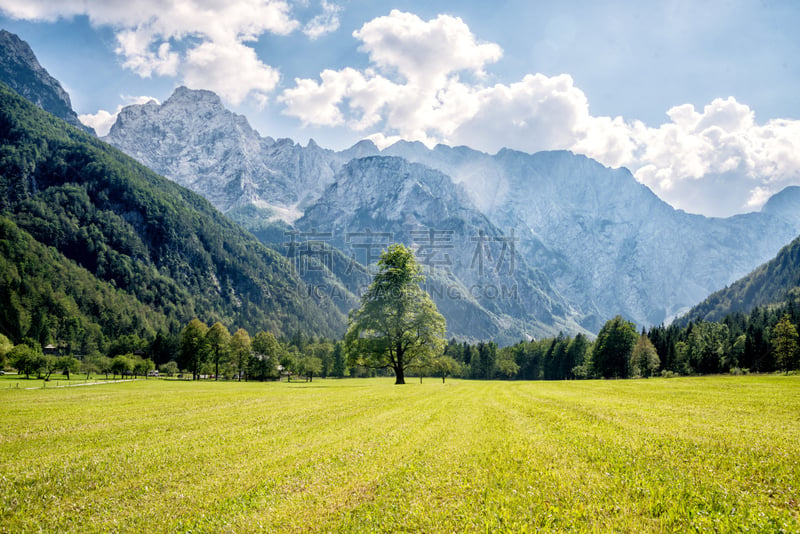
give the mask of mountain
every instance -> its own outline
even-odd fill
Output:
[[[306,148],[290,141],[260,137],[208,93],[179,89],[165,104],[127,107],[107,139],[136,158],[213,200],[215,205],[260,235],[284,241],[275,247],[287,253],[286,241],[293,230],[347,231],[348,225],[390,229],[393,234],[407,237],[409,228],[442,223],[434,217],[406,217],[396,211],[402,190],[412,194],[420,175],[434,170],[462,191],[449,201],[424,207],[432,214],[441,209],[481,214],[480,223],[463,225],[467,232],[494,232],[493,237],[514,236],[517,260],[529,270],[537,288],[552,303],[530,334],[546,324],[572,332],[599,330],[606,320],[619,314],[642,325],[653,325],[679,316],[710,293],[736,280],[770,258],[800,232],[800,194],[787,191],[777,196],[759,212],[722,219],[684,213],[663,202],[625,169],[610,169],[589,158],[562,151],[528,154],[506,149],[492,156],[466,147],[435,146],[432,150],[420,143],[400,142],[381,151],[367,140],[341,152],[326,151],[311,141]],[[520,310],[520,317],[503,311],[504,321],[496,321],[489,313],[479,332],[496,331],[504,325],[527,323],[530,312]],[[429,170],[389,163],[383,165],[372,158],[398,158]],[[468,273],[458,270],[454,275],[462,286],[469,287]],[[383,170],[398,167],[393,188]],[[352,187],[355,169],[365,173],[358,188]],[[273,224],[280,220],[287,225],[281,233]],[[354,251],[338,242],[346,257]],[[363,162],[347,171],[345,166],[354,161]],[[445,315],[453,327],[457,317]],[[337,194],[335,207],[328,196]],[[339,193],[347,185],[349,195]]]
[[[156,332],[178,329],[178,324],[160,311],[139,301],[135,296],[120,290],[112,283],[99,279],[90,272],[54,249],[35,240],[31,235],[20,228],[9,218],[0,215],[0,322],[0,331],[12,340],[35,339],[41,343],[60,342],[85,348],[101,346],[104,339],[125,335],[133,335],[145,338]]]
[[[220,321],[230,328],[243,327],[251,331],[265,330],[287,335],[299,330],[330,336],[342,334],[345,317],[326,299],[304,298],[306,287],[283,257],[261,244],[253,236],[220,214],[206,199],[158,175],[116,149],[76,129],[36,107],[0,83],[0,215],[4,220],[4,284],[1,307],[16,310],[0,323],[0,330],[17,342],[24,336],[36,336],[42,343],[60,335],[58,317],[88,317],[75,327],[76,334],[109,337],[134,331],[175,330],[195,316],[208,323]],[[59,266],[74,265],[53,277],[51,283],[35,289],[44,295],[34,299],[26,289],[30,270],[45,282]],[[129,315],[117,309],[105,310],[103,294],[110,291],[120,306],[132,306]],[[41,300],[60,303],[58,310],[42,318]],[[131,318],[116,325],[110,319],[116,316]],[[27,253],[38,249],[43,258]]]
[[[756,307],[780,304],[790,301],[796,304],[800,298],[800,236],[781,249],[775,258],[760,266],[752,272],[729,286],[712,294],[702,302],[692,308],[680,321],[683,325],[692,321],[717,321],[729,314],[737,312],[748,313]]]
[[[797,209],[800,204],[800,187],[796,186],[789,186],[771,197],[762,208],[761,212],[781,218],[792,222],[793,224],[800,225],[800,210]]]
[[[204,196],[223,212],[250,205],[265,209],[269,217],[290,222],[301,215],[305,206],[317,199],[344,162],[332,152],[321,148],[311,141],[305,148],[287,139],[263,138],[250,127],[246,119],[225,109],[219,97],[213,92],[179,87],[162,105],[154,102],[124,108],[104,140],[121,149],[155,171]]]
[[[610,169],[589,158],[567,152],[542,152],[532,155],[506,149],[492,156],[463,147],[437,146],[432,150],[419,143],[400,142],[382,151],[441,170],[463,185],[476,205],[500,228],[515,229],[520,238],[520,251],[530,264],[550,276],[554,287],[585,315],[583,326],[596,332],[606,320],[618,313],[642,325],[655,324],[677,317],[715,290],[739,278],[773,255],[800,232],[800,194],[789,190],[779,193],[762,211],[723,219],[690,214],[672,208],[635,179],[627,169]],[[542,244],[550,254],[543,253]]]
[[[81,123],[72,107],[69,95],[64,90],[59,82],[48,73],[39,63],[30,46],[16,35],[5,30],[0,30],[0,80],[6,84],[19,94],[46,111],[62,119],[68,123],[88,133],[95,134],[93,129]]]
[[[546,276],[530,267],[515,254],[516,240],[513,235],[506,235],[473,206],[462,187],[455,184],[444,173],[395,157],[373,156],[350,161],[335,177],[335,181],[295,224],[303,235],[313,236],[342,251],[361,264],[372,266],[380,250],[395,242],[402,242],[413,248],[427,275],[427,289],[448,321],[448,334],[464,339],[491,339],[504,344],[512,343],[529,336],[555,336],[561,331],[581,331],[570,305],[550,285]]]

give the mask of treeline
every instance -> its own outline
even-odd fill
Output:
[[[797,345],[800,316],[795,305],[791,301],[785,305],[755,308],[750,314],[734,313],[717,322],[697,321],[682,325],[658,326],[638,333],[634,324],[617,317],[607,322],[593,342],[583,335],[573,337],[562,335],[555,338],[521,342],[512,346],[499,348],[493,343],[468,344],[451,341],[445,349],[445,355],[453,359],[453,375],[477,379],[553,380],[595,378],[622,378],[704,374],[788,371],[800,368],[800,350]]]
[[[111,377],[122,376],[146,376],[156,369],[160,376],[196,379],[273,380],[300,377],[309,381],[316,377],[348,377],[375,376],[379,371],[347,366],[342,342],[307,337],[298,331],[291,337],[277,337],[269,332],[261,331],[252,336],[243,327],[232,333],[219,321],[210,326],[194,318],[177,334],[158,333],[154,338],[148,339],[131,334],[122,336],[110,342],[104,352],[95,349],[88,353],[72,353],[66,344],[45,347],[29,337],[15,346],[6,336],[0,334],[0,368],[13,368],[28,378],[32,376],[42,379],[49,379],[53,372],[59,372],[69,377],[70,373]]]
[[[736,313],[727,315],[721,322],[691,322],[685,325],[658,326],[638,333],[634,324],[618,316],[606,323],[594,341],[581,334],[522,342],[508,347],[499,347],[493,342],[467,343],[451,340],[440,354],[427,359],[408,371],[408,376],[458,377],[468,379],[553,380],[600,378],[628,378],[658,376],[787,371],[800,368],[798,333],[800,314],[793,302],[780,306],[755,308],[751,314]],[[144,376],[156,368],[164,375],[198,379],[268,380],[323,377],[356,377],[390,375],[390,370],[356,367],[348,358],[342,341],[309,337],[298,331],[290,337],[278,337],[263,330],[252,336],[242,327],[232,333],[220,322],[208,325],[195,318],[176,334],[160,333],[149,339],[133,334],[121,336],[110,342],[102,354],[97,348],[75,357],[66,343],[55,348],[60,354],[46,354],[36,340],[28,338],[16,345],[0,334],[0,366],[15,368],[23,375],[47,378],[54,372],[114,376]]]
[[[121,336],[132,334],[146,338],[153,337],[158,330],[178,331],[181,324],[143,303],[114,285],[100,280],[84,268],[67,259],[54,249],[38,242],[8,218],[0,215],[0,331],[16,342],[46,345],[51,343],[63,346],[66,353],[90,353],[94,351],[105,351],[113,340]]]
[[[152,360],[137,354],[118,355],[112,358],[95,353],[83,357],[79,359],[72,355],[58,355],[45,353],[37,347],[31,347],[26,344],[20,344],[10,348],[5,354],[0,353],[0,360],[5,360],[11,366],[17,369],[19,374],[24,374],[26,379],[34,376],[39,379],[49,380],[53,372],[61,372],[69,381],[71,374],[84,374],[87,380],[93,375],[103,374],[107,378],[146,377],[155,369]]]
[[[700,321],[653,328],[647,334],[658,352],[664,369],[678,374],[693,374],[788,371],[800,368],[800,356],[798,352],[798,330],[800,326],[800,315],[794,300],[783,304],[757,307],[748,314],[739,312],[728,314],[721,320],[716,322]]]

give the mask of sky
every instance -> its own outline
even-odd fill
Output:
[[[505,147],[526,152],[562,149],[589,156],[610,167],[627,167],[638,180],[676,208],[715,217],[759,210],[771,195],[800,180],[800,2],[789,0],[536,1],[532,0],[394,0],[0,0],[0,26],[28,41],[43,66],[62,83],[81,119],[104,135],[122,106],[154,99],[163,103],[177,86],[216,91],[230,110],[243,115],[263,136],[288,137],[305,145],[311,138],[324,147],[342,150],[367,137],[383,148],[400,139],[434,144],[463,145],[492,154]]]

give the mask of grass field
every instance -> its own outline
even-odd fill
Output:
[[[800,524],[800,376],[747,376],[580,382],[427,382],[394,387],[392,379],[316,380],[312,383],[197,383],[154,380],[76,387],[24,390],[25,380],[0,379],[0,532],[357,532],[704,531],[799,532]]]

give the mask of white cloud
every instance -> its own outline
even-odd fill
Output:
[[[326,0],[322,0],[321,5],[323,12],[316,16],[304,26],[303,31],[310,39],[314,40],[324,35],[337,31],[340,25],[338,15],[342,8],[334,3],[330,3]]]
[[[758,209],[765,204],[770,197],[775,193],[767,189],[759,186],[750,191],[750,195],[747,201],[746,206],[753,209]]]
[[[685,204],[688,209],[716,211],[718,215],[759,208],[768,197],[788,185],[800,183],[800,120],[776,119],[759,125],[752,109],[732,97],[716,99],[699,111],[691,104],[678,105],[667,111],[667,121],[655,127],[622,118],[590,115],[588,99],[568,74],[550,77],[533,73],[512,84],[483,85],[486,66],[500,59],[503,52],[497,44],[479,42],[461,19],[442,14],[427,22],[412,14],[394,10],[387,16],[375,18],[353,33],[372,63],[369,69],[324,70],[318,80],[299,79],[278,98],[286,105],[284,113],[300,118],[307,125],[346,126],[384,146],[400,139],[468,146],[489,152],[505,147],[531,152],[548,149],[567,149],[582,153],[613,167],[628,166],[639,180],[676,205],[697,191],[729,186],[725,195]],[[711,206],[723,196],[722,206]],[[705,179],[708,186],[697,187]]]
[[[754,111],[730,97],[726,99],[716,99],[699,112],[690,104],[679,106],[667,111],[670,121],[655,128],[648,128],[640,124],[628,126],[630,142],[639,148],[621,162],[633,170],[637,178],[659,194],[677,188],[687,181],[702,180],[709,176],[726,175],[732,180],[747,180],[751,182],[751,196],[742,200],[734,209],[759,207],[768,197],[786,186],[800,180],[800,121],[784,120],[772,120],[760,125],[756,123]],[[606,155],[599,152],[590,155],[604,161]],[[594,135],[602,137],[605,132],[601,130]]]
[[[11,17],[29,20],[54,20],[84,15],[96,26],[107,25],[115,28],[117,40],[116,52],[121,56],[124,67],[143,77],[158,76],[180,76],[186,85],[195,85],[199,82],[211,82],[203,87],[219,92],[222,97],[236,104],[251,94],[262,102],[278,82],[279,77],[276,69],[265,64],[256,58],[255,51],[243,43],[255,40],[265,32],[285,35],[297,29],[300,24],[290,16],[290,4],[285,0],[172,0],[0,0],[0,8]],[[219,71],[199,73],[201,67]],[[188,49],[181,54],[179,43]]]
[[[252,95],[262,103],[278,83],[280,76],[278,71],[260,61],[253,49],[240,43],[206,42],[188,51],[184,66],[184,83],[191,88],[212,90],[235,105],[240,104],[248,95]]]
[[[485,150],[494,152],[503,147],[519,148],[532,152],[541,150],[565,148],[575,141],[577,128],[588,113],[588,106],[585,95],[573,85],[573,79],[567,75],[552,77],[537,74],[526,76],[519,82],[508,85],[498,84],[492,87],[468,92],[464,99],[469,101],[471,113],[446,137],[452,144],[480,145]]]
[[[136,104],[145,104],[151,101],[158,105],[158,100],[152,97],[146,96],[122,96],[123,103],[119,105],[113,113],[105,110],[99,110],[93,114],[87,114],[79,115],[79,120],[84,124],[93,128],[99,137],[107,135],[116,120],[118,113],[126,106]]]
[[[279,100],[286,104],[285,113],[300,118],[304,123],[330,126],[345,124],[358,132],[378,125],[405,138],[435,143],[462,124],[464,114],[478,112],[477,96],[472,88],[459,80],[458,74],[464,70],[481,77],[485,65],[500,58],[503,52],[498,45],[478,42],[461,19],[442,15],[427,23],[415,15],[394,10],[387,17],[380,17],[363,25],[354,35],[362,41],[362,50],[368,53],[377,68],[363,71],[347,68],[338,71],[326,70],[321,73],[319,82],[309,79],[296,79],[295,87],[285,90]]]
[[[367,53],[374,64],[389,71],[395,70],[411,85],[422,87],[439,87],[453,73],[466,70],[482,75],[484,66],[500,59],[503,50],[494,43],[479,43],[464,22],[459,18],[442,14],[427,23],[415,15],[393,10],[388,16],[378,17],[364,25],[352,34],[362,42],[361,49]]]
[[[122,66],[145,78],[151,77],[154,73],[161,76],[176,76],[180,61],[179,55],[171,50],[170,43],[166,42],[160,44],[154,53],[151,46],[153,38],[145,33],[132,30],[128,30],[117,33],[118,46],[115,51],[125,58]]]
[[[289,16],[290,7],[286,0],[240,0],[233,2],[222,0],[48,0],[0,0],[0,8],[9,15],[18,19],[51,21],[85,14],[94,25],[108,25],[123,29],[138,30],[155,38],[182,38],[189,35],[199,36],[212,40],[233,36],[242,40],[252,40],[264,32],[287,34],[296,29],[299,23]]]

